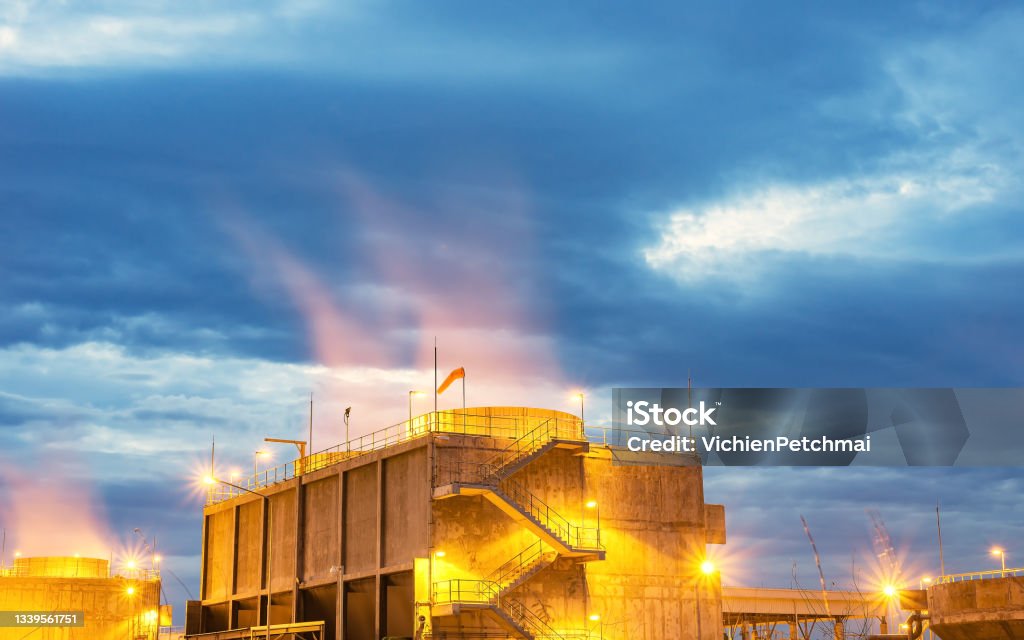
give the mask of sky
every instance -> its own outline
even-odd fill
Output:
[[[353,436],[404,420],[409,390],[431,387],[435,338],[442,371],[466,367],[468,404],[529,405],[576,411],[570,390],[586,389],[588,423],[608,421],[614,386],[684,386],[689,371],[702,386],[1020,386],[1024,377],[1024,184],[1024,9],[1013,3],[724,3],[324,2],[66,2],[10,0],[0,5],[0,489],[7,546],[37,553],[115,552],[156,538],[168,568],[197,591],[202,500],[191,490],[216,435],[219,463],[247,469],[264,436],[305,437],[310,393],[314,395],[314,450],[343,441],[341,411],[353,406]],[[848,582],[853,552],[871,553],[870,509],[877,509],[914,570],[935,573],[934,504],[942,499],[948,571],[991,569],[987,545],[1024,539],[1024,475],[1017,469],[843,469],[707,469],[706,499],[727,505],[728,555],[759,559],[725,581],[782,586],[817,579],[799,515],[806,515],[832,582]],[[168,580],[168,598],[180,605],[187,590]]]

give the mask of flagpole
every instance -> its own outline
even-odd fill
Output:
[[[435,335],[434,342],[434,383],[433,387],[434,391],[434,406],[435,420],[436,418],[436,414],[438,409],[437,404],[437,394],[438,396],[437,387],[438,384],[437,379],[438,354],[437,349],[437,340]]]
[[[466,429],[466,402],[465,379],[465,374],[462,377],[462,389],[463,411],[463,421],[464,433]]]

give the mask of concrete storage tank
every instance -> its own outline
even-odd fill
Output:
[[[158,572],[150,570],[131,570],[122,575],[111,575],[108,560],[102,559],[57,556],[16,558],[13,566],[0,570],[0,611],[5,618],[0,627],[0,640],[20,640],[26,636],[32,640],[156,640],[160,615],[160,581]],[[37,617],[16,618],[16,614]],[[62,619],[51,616],[69,614]]]

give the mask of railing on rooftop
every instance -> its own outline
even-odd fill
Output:
[[[937,577],[934,582],[938,584],[978,580],[992,579],[1008,577],[1024,577],[1024,568],[1008,568],[1004,570],[996,570],[957,574],[946,575]]]
[[[431,433],[483,436],[512,440],[516,440],[528,434],[537,426],[538,415],[479,415],[457,410],[448,410],[428,413],[381,429],[352,440],[264,470],[247,478],[231,477],[228,481],[249,491],[254,491],[360,456],[423,437]],[[583,429],[581,419],[553,417],[545,420],[551,429],[561,434],[574,434],[582,438]],[[211,504],[234,498],[244,494],[243,490],[219,483],[208,490],[207,503]]]

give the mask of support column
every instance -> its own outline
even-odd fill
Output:
[[[844,618],[836,617],[834,625],[834,640],[845,640],[845,631]]]

